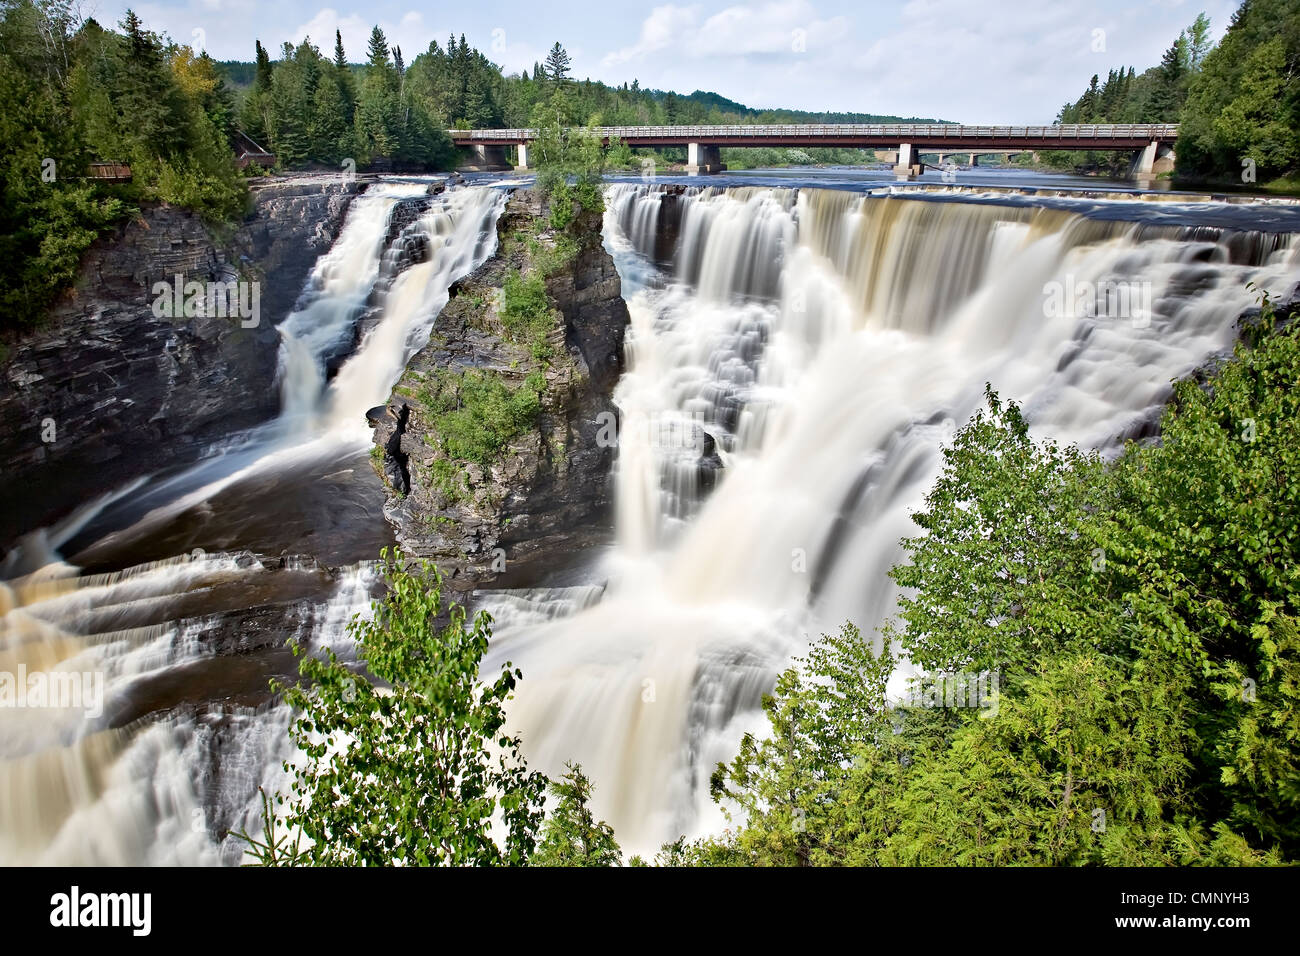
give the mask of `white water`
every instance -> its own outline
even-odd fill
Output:
[[[706,789],[713,764],[731,757],[744,730],[763,730],[758,700],[809,635],[853,619],[868,633],[889,613],[895,598],[885,573],[937,468],[939,443],[979,405],[985,380],[1024,405],[1037,432],[1104,448],[1158,413],[1173,379],[1229,345],[1250,278],[1277,293],[1300,278],[1291,240],[1264,246],[1252,265],[1230,265],[1226,243],[1197,239],[1182,230],[1097,222],[1061,211],[781,190],[707,190],[684,197],[674,220],[665,196],[634,186],[612,188],[605,230],[629,298],[628,368],[615,393],[624,419],[663,424],[673,436],[706,434],[717,459],[702,468],[700,448],[656,442],[664,428],[625,428],[617,468],[617,544],[596,581],[583,586],[483,594],[498,620],[488,668],[508,658],[525,671],[511,715],[533,766],[557,775],[566,760],[579,760],[596,785],[595,807],[630,852],[653,852],[661,841],[721,826]],[[283,417],[188,473],[100,503],[44,536],[42,570],[0,586],[0,668],[98,669],[108,677],[105,714],[95,722],[74,713],[4,714],[0,722],[0,862],[234,862],[239,850],[216,839],[224,829],[255,825],[255,788],[280,785],[287,714],[228,704],[133,721],[171,680],[220,685],[211,642],[221,634],[221,615],[179,611],[182,603],[239,590],[250,604],[311,567],[269,571],[242,554],[199,555],[88,578],[58,560],[56,548],[100,511],[139,497],[144,514],[94,547],[114,548],[258,474],[283,474],[321,457],[358,458],[367,440],[363,411],[385,399],[411,353],[423,344],[450,282],[490,254],[503,195],[487,189],[452,190],[414,227],[430,238],[435,256],[392,277],[383,245],[392,208],[414,187],[393,185],[359,199],[334,249],[318,263],[303,308],[284,323]],[[1133,322],[1043,312],[1045,282],[1128,277],[1151,283],[1152,314]],[[340,649],[347,620],[368,605],[374,571],[362,564],[343,572],[329,596],[300,607],[296,634]],[[358,350],[327,383],[325,360],[367,308],[379,310]],[[678,228],[673,273],[663,276],[646,258],[671,222]]]
[[[105,691],[102,715],[92,720],[85,709],[7,709],[0,716],[0,864],[180,864],[237,862],[238,842],[222,838],[227,829],[258,828],[257,787],[279,788],[288,746],[286,709],[255,709],[232,702],[212,645],[230,629],[224,612],[268,600],[303,581],[320,586],[313,562],[292,562],[283,570],[268,572],[252,555],[198,554],[88,577],[60,560],[56,549],[107,509],[125,503],[148,508],[129,525],[104,537],[83,554],[110,554],[256,475],[288,474],[319,461],[362,462],[369,437],[364,411],[386,399],[407,361],[427,340],[432,321],[447,299],[449,285],[492,254],[504,192],[487,188],[454,189],[440,195],[407,232],[428,237],[430,256],[393,276],[394,261],[384,255],[390,218],[399,202],[423,195],[428,183],[375,185],[354,202],[338,240],[314,268],[301,308],[282,322],[281,383],[284,410],[279,420],[239,437],[182,475],[109,494],[54,528],[28,537],[25,555],[16,547],[11,574],[33,566],[40,569],[0,584],[0,671],[100,675]],[[352,652],[344,631],[353,614],[367,613],[376,573],[370,563],[342,570],[329,598],[285,611],[308,646],[331,645],[345,658]],[[324,358],[350,339],[355,321],[369,308],[376,318],[354,353],[327,384]],[[179,687],[209,700],[190,714],[174,708],[161,718],[147,717],[154,703],[167,707]],[[212,608],[194,618],[194,607]]]
[[[1270,243],[1255,265],[1230,265],[1226,246],[1132,223],[1099,222],[1061,211],[862,197],[847,193],[709,189],[684,197],[674,275],[639,290],[625,286],[632,318],[627,349],[629,365],[615,396],[623,415],[702,419],[726,466],[717,489],[701,498],[697,455],[655,445],[641,430],[623,433],[617,475],[617,542],[603,601],[566,618],[530,619],[515,609],[501,619],[491,657],[520,665],[524,674],[512,715],[531,761],[552,775],[568,760],[579,760],[596,785],[595,806],[630,852],[653,852],[664,840],[716,830],[723,822],[708,796],[707,777],[718,760],[730,760],[744,730],[763,730],[758,700],[809,636],[854,620],[868,635],[891,613],[896,595],[885,573],[899,557],[898,538],[917,531],[909,519],[938,471],[940,443],[980,405],[985,381],[1024,406],[1036,433],[1113,451],[1116,439],[1157,416],[1173,380],[1231,344],[1235,317],[1251,303],[1247,280],[1281,295],[1300,280],[1300,263],[1289,237]],[[664,198],[639,186],[615,186],[608,195],[607,239],[625,277],[644,275],[657,229],[665,225]],[[1109,279],[1148,282],[1152,312],[1110,319],[1044,310],[1045,283]]]
[[[378,278],[385,236],[393,209],[399,200],[416,198],[427,188],[418,184],[376,184],[351,206],[344,227],[334,245],[316,264],[308,281],[308,301],[279,325],[282,341],[281,359],[282,407],[287,418],[315,412],[326,380],[320,357],[349,336]]]

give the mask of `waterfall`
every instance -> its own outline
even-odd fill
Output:
[[[743,733],[765,731],[759,703],[779,672],[815,636],[851,619],[869,635],[895,608],[888,571],[940,466],[940,447],[981,404],[985,381],[1023,406],[1034,433],[1115,453],[1125,438],[1150,434],[1176,379],[1232,346],[1235,318],[1253,303],[1247,281],[1280,296],[1300,281],[1300,248],[1290,233],[1172,224],[1168,204],[1125,203],[1128,220],[1094,203],[770,188],[673,188],[625,183],[608,188],[605,233],[628,299],[627,367],[613,395],[620,412],[614,545],[587,576],[476,596],[497,619],[484,673],[509,660],[524,671],[509,713],[532,767],[558,777],[566,761],[579,761],[595,785],[594,807],[629,852],[653,853],[662,841],[714,832],[724,824],[707,791],[713,765],[732,758]],[[366,459],[365,410],[385,399],[413,353],[424,345],[452,282],[492,255],[504,192],[475,186],[427,197],[427,183],[380,183],[356,199],[334,247],[318,262],[294,312],[281,326],[281,417],[261,428],[231,436],[194,466],[118,488],[31,539],[0,581],[0,672],[101,676],[102,706],[8,710],[0,723],[0,863],[237,863],[241,848],[223,834],[257,824],[256,787],[282,787],[289,713],[266,698],[267,677],[292,671],[285,638],[351,655],[346,622],[366,610],[378,584],[365,528],[384,525],[377,513],[349,526],[345,512],[379,496]],[[309,558],[331,534],[342,557],[324,569]]]
[[[596,784],[594,806],[630,852],[653,852],[662,841],[719,829],[723,821],[708,795],[708,776],[717,761],[731,759],[743,732],[765,730],[759,704],[778,673],[815,636],[851,619],[869,635],[892,612],[896,595],[887,573],[940,466],[940,447],[981,404],[985,381],[1024,407],[1034,433],[1114,453],[1124,438],[1151,428],[1170,393],[1170,382],[1232,346],[1236,316],[1253,304],[1247,281],[1281,295],[1300,281],[1300,257],[1291,235],[1101,220],[1064,209],[786,189],[690,189],[678,197],[676,252],[664,266],[651,223],[666,223],[665,195],[654,186],[612,185],[607,196],[606,239],[623,275],[632,319],[626,346],[628,366],[614,396],[624,419],[696,423],[708,439],[691,447],[661,439],[665,429],[623,428],[616,467],[617,539],[602,599],[565,617],[508,610],[497,627],[491,662],[510,659],[525,673],[510,715],[532,763],[551,775],[577,760]],[[1122,311],[1097,308],[1097,296],[1115,289],[1128,295]],[[1054,307],[1048,289],[1096,289]]]
[[[219,613],[178,621],[172,617],[179,603],[224,589],[234,598],[256,592],[270,574],[246,554],[174,559],[103,575],[20,578],[0,586],[5,613],[0,670],[14,671],[18,663],[50,673],[88,670],[104,674],[105,698],[102,718],[90,721],[80,713],[14,709],[0,731],[0,860],[8,864],[139,865],[238,862],[242,847],[225,836],[227,829],[256,828],[259,822],[253,798],[259,785],[272,791],[282,786],[281,762],[290,756],[287,708],[228,703],[213,707],[176,706],[159,719],[151,714],[177,694],[175,682],[187,677],[187,691],[221,700],[230,680],[215,673],[221,662],[212,645],[225,625]],[[332,596],[305,608],[296,636],[311,646],[326,644],[347,652],[335,637],[352,614],[367,613],[376,570],[366,563],[345,571]],[[306,581],[320,576],[309,569],[283,572]]]
[[[79,510],[58,526],[30,536],[0,586],[0,672],[67,684],[87,676],[92,694],[69,707],[6,708],[0,721],[0,864],[156,864],[237,863],[243,847],[225,833],[260,826],[257,787],[283,788],[282,762],[290,757],[287,709],[268,700],[268,678],[294,670],[285,639],[331,647],[346,660],[355,653],[345,633],[352,616],[367,613],[377,585],[371,547],[336,573],[288,553],[276,563],[239,548],[131,563],[137,549],[165,551],[196,528],[233,542],[286,518],[300,490],[314,486],[325,501],[306,534],[323,531],[338,504],[329,481],[368,468],[366,410],[386,399],[411,356],[424,345],[451,284],[493,254],[505,191],[482,187],[456,188],[426,199],[430,182],[377,183],[355,200],[335,244],[316,264],[296,310],[281,325],[280,382],[283,410],[277,421],[231,438],[181,473],[143,478]],[[58,552],[79,535],[93,538],[72,557],[77,564],[120,569],[84,575]],[[399,206],[422,204],[404,228],[393,218]],[[329,362],[342,362],[331,380]],[[367,519],[383,529],[381,514]]]
[[[505,192],[481,188],[451,191],[445,203],[438,203],[412,226],[415,236],[428,251],[426,260],[410,266],[398,275],[386,292],[384,314],[368,335],[358,353],[340,371],[322,402],[329,428],[364,428],[364,411],[386,400],[410,358],[427,343],[433,320],[447,302],[451,283],[491,255],[496,245],[496,231],[484,224],[494,224],[505,202]],[[369,431],[366,427],[362,436],[368,441]]]
[[[306,415],[316,408],[324,382],[323,355],[343,342],[362,313],[377,280],[390,217],[397,202],[422,195],[426,188],[418,184],[376,184],[354,201],[336,242],[316,263],[309,278],[304,303],[280,324],[282,408],[287,416]]]
[[[296,425],[301,416],[319,415],[328,430],[357,424],[366,409],[385,400],[411,355],[426,343],[433,318],[447,301],[449,284],[492,254],[497,239],[493,225],[505,200],[505,192],[484,188],[453,190],[433,200],[431,207],[408,228],[401,238],[415,238],[428,257],[399,273],[382,292],[378,290],[390,218],[397,203],[426,194],[427,184],[378,184],[357,200],[334,247],[316,263],[308,283],[307,301],[280,325],[283,417]],[[347,339],[372,298],[381,300],[381,316],[358,350],[326,388],[324,358]]]

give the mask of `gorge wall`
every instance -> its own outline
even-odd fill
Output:
[[[19,535],[55,521],[80,504],[144,474],[197,458],[206,444],[274,416],[279,404],[275,383],[280,337],[275,326],[292,308],[317,257],[333,244],[352,198],[364,185],[332,177],[275,181],[254,189],[252,209],[246,220],[227,235],[207,227],[198,216],[167,206],[151,206],[88,251],[76,282],[51,311],[45,324],[12,346],[0,372],[0,497],[24,504],[0,513],[0,548]],[[234,317],[155,315],[153,285],[160,281],[174,282],[178,273],[186,280],[258,282],[260,312],[256,326]]]

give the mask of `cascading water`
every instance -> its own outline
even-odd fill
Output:
[[[588,581],[478,595],[497,620],[487,673],[509,658],[525,672],[510,714],[533,766],[554,775],[575,759],[596,783],[595,808],[632,853],[722,825],[706,791],[711,766],[732,756],[743,732],[761,730],[760,697],[809,636],[851,619],[870,634],[896,600],[886,572],[939,465],[939,446],[979,405],[986,380],[1024,406],[1036,432],[1112,451],[1124,436],[1146,434],[1169,394],[1169,382],[1230,345],[1235,317],[1252,302],[1246,281],[1283,294],[1300,278],[1300,261],[1291,234],[1187,228],[1134,203],[1132,222],[1033,200],[1017,204],[772,188],[673,190],[618,184],[607,195],[606,235],[629,303],[628,366],[614,395],[621,412],[615,546]],[[266,677],[291,672],[286,637],[339,646],[348,619],[368,606],[374,583],[372,528],[384,521],[363,509],[381,495],[364,461],[366,409],[384,400],[410,355],[424,343],[451,282],[491,254],[504,194],[493,189],[459,189],[425,200],[426,183],[375,186],[355,202],[336,245],[318,263],[297,311],[282,324],[282,418],[225,443],[195,467],[121,488],[46,532],[0,586],[0,670],[105,674],[103,713],[32,711],[0,722],[0,862],[235,862],[240,849],[221,834],[256,823],[255,787],[281,785],[288,714],[266,701]],[[1098,317],[1072,298],[1050,309],[1045,287],[1135,289],[1122,318]],[[430,207],[395,227],[395,209],[428,201]]]
[[[345,226],[334,245],[316,264],[309,279],[304,303],[279,326],[282,341],[281,370],[282,410],[287,418],[315,412],[325,381],[324,356],[350,336],[378,278],[389,221],[395,206],[401,199],[412,199],[425,191],[420,185],[378,184],[366,192],[351,208]]]
[[[613,824],[625,850],[650,853],[663,841],[717,829],[722,819],[708,797],[707,777],[716,761],[731,759],[743,731],[763,729],[758,704],[779,671],[811,636],[851,619],[869,635],[892,611],[896,595],[885,572],[900,557],[899,538],[915,532],[910,517],[939,469],[941,443],[980,405],[985,381],[1023,405],[1036,433],[1109,451],[1155,421],[1175,379],[1231,345],[1236,317],[1253,303],[1246,282],[1283,295],[1300,279],[1300,257],[1291,236],[1106,221],[1059,209],[776,189],[694,190],[672,197],[653,187],[618,184],[607,194],[606,241],[618,262],[632,319],[627,345],[628,368],[614,395],[624,421],[658,421],[667,428],[622,428],[617,469],[617,538],[602,599],[565,617],[524,613],[500,600],[492,663],[509,658],[525,673],[511,715],[531,761],[550,775],[577,760],[596,784],[594,810]],[[1097,309],[1093,298],[1064,295],[1058,309],[1044,291],[1056,288],[1122,291],[1122,311]],[[694,423],[705,439],[693,445],[658,438],[683,433],[682,422]],[[676,229],[675,253],[665,261],[663,233]]]
[[[293,672],[283,641],[294,637],[348,654],[344,633],[352,615],[366,612],[374,592],[374,548],[355,529],[341,528],[342,545],[321,544],[323,533],[353,499],[383,499],[377,486],[356,493],[368,476],[366,410],[386,399],[410,356],[422,346],[453,282],[492,254],[505,193],[489,187],[456,188],[426,200],[428,181],[376,184],[355,200],[337,242],[315,267],[298,309],[280,325],[282,416],[261,428],[236,436],[180,474],[154,476],[102,499],[31,541],[41,549],[25,558],[30,571],[0,583],[0,672],[36,674],[51,681],[95,674],[103,681],[97,707],[7,709],[0,725],[0,863],[171,864],[237,862],[242,850],[225,832],[258,826],[257,787],[279,788],[287,752],[287,710],[267,702],[267,678]],[[299,540],[281,528],[307,489],[317,498],[305,519],[302,554],[326,553],[344,567],[333,572],[294,552]],[[389,244],[396,208],[411,203],[429,204]],[[258,558],[268,528],[290,546],[279,560]],[[119,570],[83,575],[77,570],[88,565]],[[135,563],[141,554],[184,555]],[[69,565],[54,549],[76,548]],[[383,528],[382,515],[366,514],[367,523]],[[343,361],[331,380],[330,361]],[[388,254],[401,244],[404,258]]]

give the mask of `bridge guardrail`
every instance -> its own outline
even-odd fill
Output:
[[[679,138],[692,141],[741,140],[748,137],[770,137],[831,138],[840,137],[889,138],[899,142],[944,140],[958,142],[964,139],[1022,139],[1031,140],[1144,139],[1151,141],[1176,139],[1178,124],[1059,124],[1044,126],[972,126],[953,124],[841,124],[753,125],[688,126],[625,126],[592,128],[593,134],[606,138]],[[460,142],[482,140],[525,142],[536,140],[536,128],[505,128],[488,130],[448,130],[452,140]]]

